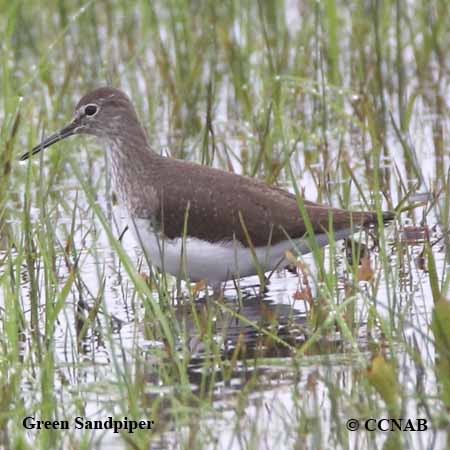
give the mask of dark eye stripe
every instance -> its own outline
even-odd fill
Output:
[[[96,105],[92,104],[90,104],[86,106],[84,111],[87,116],[91,116],[95,115],[98,109]]]

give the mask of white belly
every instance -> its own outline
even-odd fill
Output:
[[[254,258],[249,248],[244,247],[237,241],[232,242],[212,243],[194,238],[181,238],[170,240],[161,238],[153,231],[149,220],[143,219],[133,219],[130,224],[137,241],[143,249],[151,264],[172,275],[190,279],[191,281],[206,280],[212,284],[216,284],[234,278],[240,278],[257,274],[257,270]],[[269,248],[255,248],[256,258],[260,267],[264,272],[273,269],[283,260],[285,251],[293,246],[288,242],[283,242]]]
[[[258,274],[257,266],[264,272],[270,271],[286,263],[285,258],[285,251],[294,248],[303,253],[311,251],[302,239],[293,240],[294,244],[287,240],[269,247],[255,247],[255,256],[250,249],[243,246],[238,241],[212,243],[194,238],[163,239],[153,231],[149,219],[130,219],[130,226],[137,241],[144,251],[151,264],[158,267],[162,271],[191,281],[206,280],[213,285],[234,278],[240,278]],[[324,245],[328,242],[326,235],[316,235],[317,245]]]

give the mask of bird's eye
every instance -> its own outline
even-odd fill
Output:
[[[93,104],[87,104],[84,110],[86,116],[93,116],[97,113],[98,109],[97,105]]]

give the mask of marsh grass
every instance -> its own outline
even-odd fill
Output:
[[[445,448],[448,439],[449,374],[448,333],[450,179],[448,101],[450,19],[446,1],[381,2],[235,1],[78,2],[52,1],[26,2],[0,0],[0,106],[0,447],[9,448],[187,448],[325,448],[331,445],[338,448]],[[328,249],[320,249],[312,235],[308,239],[312,254],[300,257],[297,275],[272,274],[264,297],[253,295],[256,278],[227,285],[223,298],[201,294],[150,268],[129,239],[117,212],[101,150],[91,140],[71,139],[26,164],[18,164],[15,157],[67,122],[80,95],[104,83],[125,89],[135,104],[156,151],[253,176],[288,188],[297,195],[299,211],[310,229],[301,196],[347,208],[376,210],[379,225],[371,234],[354,236],[366,246],[350,243],[350,260],[331,234]],[[25,430],[21,423],[28,414],[42,420],[71,420],[78,415],[94,418],[153,418],[155,430],[117,435],[86,430]],[[399,412],[412,418],[427,417],[430,433],[351,433],[345,429],[347,419],[394,416]],[[396,222],[384,230],[381,211],[396,209]],[[423,230],[421,238],[408,239],[408,226]],[[362,270],[360,262],[367,250],[370,265]]]

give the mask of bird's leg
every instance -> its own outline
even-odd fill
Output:
[[[269,290],[268,285],[270,285],[270,278],[264,276],[264,283],[259,286],[260,287],[258,295],[259,298],[262,299],[264,298],[265,294],[267,294]]]
[[[219,282],[212,285],[213,291],[213,297],[218,300],[219,300],[223,299],[224,295],[224,290],[225,284],[220,282]]]

